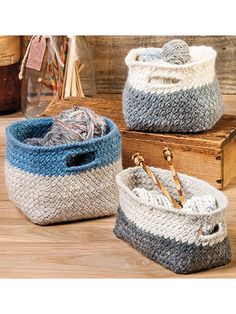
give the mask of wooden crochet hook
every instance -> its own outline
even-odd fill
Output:
[[[141,166],[151,179],[152,179],[153,183],[159,187],[163,193],[176,208],[181,208],[180,204],[172,197],[165,187],[155,176],[151,170],[145,163],[144,159],[139,153],[135,153],[132,157],[132,159],[136,165],[137,166]]]
[[[170,148],[166,147],[165,149],[164,147],[163,153],[164,157],[167,161],[169,165],[174,181],[175,185],[177,189],[182,207],[185,202],[185,197],[184,197],[180,182],[174,166],[172,160],[173,160],[173,156],[172,152]]]

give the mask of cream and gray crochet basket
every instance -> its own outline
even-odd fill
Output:
[[[132,49],[128,54],[125,60],[128,67],[128,76],[123,94],[123,112],[127,127],[131,129],[139,131],[158,132],[198,132],[210,129],[219,120],[223,113],[223,103],[215,71],[216,50],[208,46],[191,46],[189,49],[191,60],[184,64],[175,64],[165,61],[161,58],[147,61],[140,60],[140,56],[152,48],[146,48]]]
[[[6,183],[10,199],[32,222],[40,225],[44,225],[61,222],[99,217],[111,215],[115,213],[119,205],[118,189],[115,181],[115,177],[121,169],[121,137],[116,125],[110,120],[105,118],[107,126],[107,134],[83,142],[79,142],[50,146],[35,146],[23,143],[25,139],[33,137],[42,137],[51,126],[53,122],[53,118],[40,118],[20,121],[11,124],[7,129],[7,147],[5,167],[5,171]]]
[[[149,191],[157,189],[142,168],[136,167],[123,170],[117,177],[117,183],[119,188],[120,198],[120,207],[118,210],[114,232],[117,237],[125,241],[149,258],[159,263],[169,269],[177,273],[187,274],[205,270],[225,265],[230,262],[231,256],[231,252],[230,243],[227,234],[225,215],[225,210],[227,206],[227,199],[225,195],[207,183],[198,179],[182,174],[178,174],[184,193],[186,199],[190,200],[197,196],[204,195],[215,199],[216,209],[211,212],[203,211],[199,212],[198,203],[193,201],[188,208],[177,209],[169,206],[163,200],[163,196],[160,192],[160,198],[151,203],[145,198],[136,194],[135,189],[145,189]],[[167,188],[170,193],[177,199],[178,195],[170,171],[161,169],[151,168],[154,173]],[[201,232],[206,229],[210,226],[212,230],[208,235]]]

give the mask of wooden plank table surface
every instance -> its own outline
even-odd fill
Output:
[[[164,278],[191,278],[195,277],[204,278],[236,278],[236,179],[224,190],[229,199],[229,205],[227,215],[229,236],[232,246],[232,260],[229,265],[216,269],[191,275],[178,275],[149,260],[127,244],[116,238],[113,232],[115,217],[113,217],[48,226],[38,226],[33,224],[9,201],[4,180],[5,134],[5,127],[11,122],[19,119],[20,113],[0,117],[0,255],[0,278]],[[226,113],[236,114],[235,96],[225,96]]]

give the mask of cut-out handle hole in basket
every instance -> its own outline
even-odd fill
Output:
[[[181,81],[180,80],[176,78],[166,77],[165,77],[154,76],[149,78],[149,83],[158,84],[164,85],[177,84]]]
[[[222,223],[218,223],[220,224],[217,224],[213,226],[203,227],[199,229],[199,234],[203,236],[207,236],[212,235],[219,232],[222,228],[222,226],[223,228]]]
[[[76,154],[70,155],[66,157],[66,166],[69,167],[76,167],[88,164],[94,161],[95,159],[95,152],[86,152],[88,153]]]

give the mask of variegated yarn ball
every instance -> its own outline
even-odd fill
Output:
[[[180,64],[184,64],[190,61],[191,59],[190,51],[189,48],[188,44],[184,41],[179,39],[175,39],[168,42],[162,47],[162,59],[166,62],[167,62],[180,65]]]
[[[58,116],[54,117],[52,126],[50,130],[45,134],[43,138],[29,138],[23,141],[24,143],[36,146],[47,146],[63,144],[74,142],[80,142],[88,140],[92,138],[98,137],[102,136],[106,134],[106,123],[103,117],[99,116],[95,112],[88,108],[80,107],[74,107],[74,108],[61,112]]]

